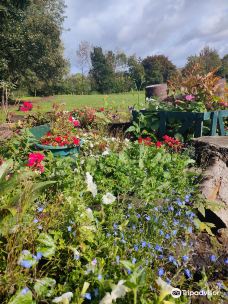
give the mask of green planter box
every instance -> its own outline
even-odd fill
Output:
[[[179,133],[183,135],[187,137],[189,129],[193,130],[193,137],[199,137],[203,135],[203,128],[206,122],[209,129],[209,135],[213,136],[217,135],[217,131],[220,133],[218,134],[223,136],[228,135],[225,129],[224,122],[224,118],[228,118],[228,111],[226,110],[210,112],[182,112],[160,111],[152,111],[147,109],[145,110],[140,110],[139,112],[135,111],[132,111],[133,121],[139,121],[139,116],[141,112],[145,116],[148,126],[153,130],[154,121],[158,119],[158,135],[161,137],[167,134],[167,128],[169,120],[177,121],[180,126],[174,133]]]
[[[45,145],[38,143],[39,139],[43,136],[49,131],[50,131],[50,126],[49,124],[45,124],[40,126],[34,127],[29,130],[32,135],[36,138],[37,142],[34,143],[35,147],[40,150],[48,151],[52,152],[54,156],[61,156],[61,157],[73,155],[75,156],[75,155],[79,154],[80,148],[80,147],[83,142],[84,141],[80,140],[80,146],[74,147],[64,146],[60,147],[56,147]]]

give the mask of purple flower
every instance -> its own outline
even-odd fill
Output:
[[[98,278],[99,281],[102,280],[102,275],[100,274],[99,273]]]
[[[190,234],[192,233],[192,227],[190,226],[189,225],[188,229],[187,229]]]
[[[228,259],[227,257],[224,261],[225,264],[228,264]]]
[[[72,227],[70,226],[67,227],[68,232],[71,232],[72,231]]]
[[[33,221],[34,224],[35,222],[35,224],[39,222],[39,221],[36,217]]]
[[[131,270],[129,269],[127,269],[127,273],[130,274],[131,274]]]
[[[188,95],[186,95],[185,98],[186,101],[191,101],[195,99],[194,95],[190,94]]]
[[[161,260],[165,257],[163,255],[159,255],[158,258],[159,259]]]
[[[168,209],[170,211],[174,211],[174,207],[173,206],[169,206]]]
[[[137,260],[138,259],[134,258],[132,260],[132,264],[135,264]]]
[[[170,234],[166,234],[165,237],[166,239],[170,239]]]
[[[132,227],[133,230],[136,230],[136,226],[134,224]]]
[[[23,295],[28,294],[26,293],[30,290],[28,289],[30,288],[26,287],[22,289],[20,293]]]
[[[163,276],[165,272],[163,268],[159,268],[158,272],[158,276],[161,276],[159,277]]]
[[[44,209],[43,207],[39,207],[38,206],[37,211],[41,213]]]
[[[177,230],[173,230],[172,233],[173,237],[174,236],[177,234]]]
[[[25,268],[31,268],[32,267],[32,263],[30,261],[26,260],[22,260],[20,263],[21,266]]]
[[[224,286],[222,282],[218,281],[216,284],[219,288],[220,289],[224,288]]]
[[[174,226],[177,226],[179,223],[179,221],[174,219],[173,222]]]
[[[114,222],[113,227],[114,229],[118,229],[118,225],[115,223]]]

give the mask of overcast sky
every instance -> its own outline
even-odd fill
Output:
[[[65,47],[65,55],[70,60],[72,73],[77,71],[76,57],[75,53],[81,40],[85,40],[91,43],[95,46],[100,46],[106,50],[113,50],[120,49],[124,51],[129,55],[134,53],[143,58],[149,55],[160,54],[165,54],[179,67],[184,65],[188,56],[197,53],[206,45],[217,49],[221,56],[228,52],[228,0],[65,0],[67,6],[66,13],[65,28],[70,30],[63,33],[63,40]]]

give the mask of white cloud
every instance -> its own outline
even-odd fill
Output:
[[[63,40],[65,47],[65,55],[70,59],[73,71],[77,70],[76,61],[76,50],[80,41],[86,40],[96,46],[101,46],[106,50],[110,49],[114,50],[117,48],[122,49],[129,55],[135,53],[139,56],[143,57],[154,54],[165,54],[176,64],[180,66],[184,65],[187,56],[198,53],[206,44],[217,49],[221,56],[228,52],[228,0],[116,0],[66,0],[67,9],[66,14],[65,28],[70,28],[70,31],[63,32]]]

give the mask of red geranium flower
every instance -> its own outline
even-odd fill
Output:
[[[162,146],[162,142],[158,141],[157,141],[155,145],[156,145],[157,148],[160,148]]]

